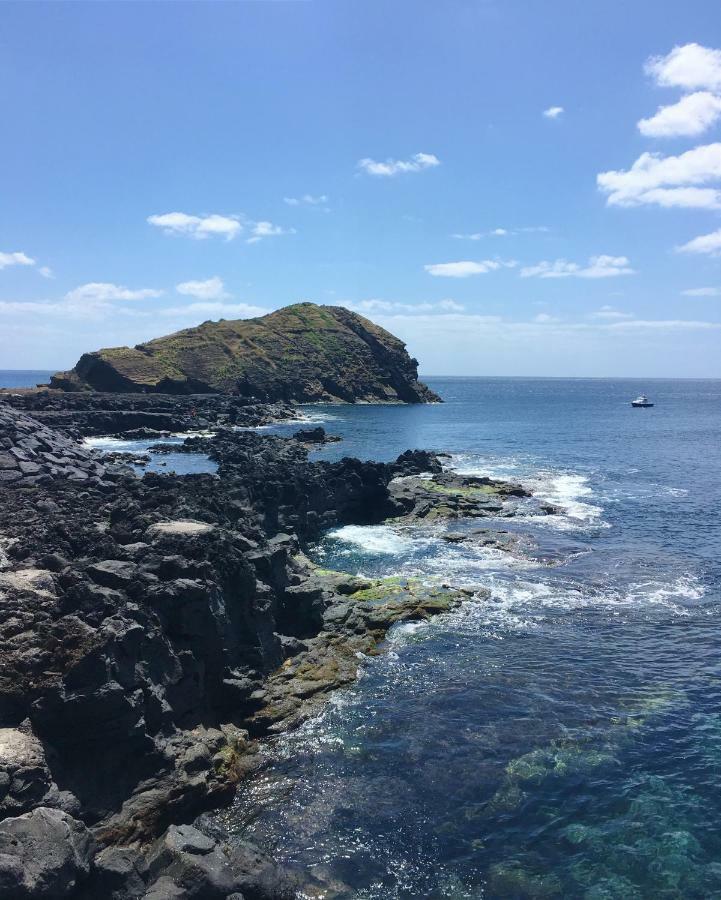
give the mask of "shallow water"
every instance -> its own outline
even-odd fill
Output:
[[[564,510],[559,515],[505,520],[495,524],[530,535],[516,555],[441,541],[442,527],[345,527],[328,534],[313,552],[322,566],[367,574],[410,574],[492,589],[490,601],[473,600],[427,624],[397,627],[390,635],[387,654],[366,662],[360,682],[336,696],[321,717],[268,746],[263,776],[245,787],[222,820],[233,834],[248,834],[307,876],[307,896],[377,898],[506,898],[510,897],[661,898],[721,897],[721,551],[721,383],[705,381],[640,382],[512,379],[428,379],[448,402],[432,407],[313,407],[345,441],[322,449],[324,459],[346,454],[387,460],[410,446],[450,450],[454,469],[518,479]],[[643,389],[657,401],[654,410],[632,410],[628,401]]]

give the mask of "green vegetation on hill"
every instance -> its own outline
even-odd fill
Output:
[[[417,379],[417,361],[409,356],[402,341],[369,320],[342,307],[298,303],[255,319],[209,322],[135,346],[106,349],[84,354],[72,370],[53,375],[52,387],[68,390],[180,393],[231,393],[271,400],[371,402],[428,402],[440,399]]]

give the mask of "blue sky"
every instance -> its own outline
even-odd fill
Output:
[[[0,76],[3,85],[2,214],[0,221],[0,368],[66,367],[87,349],[134,343],[212,318],[253,316],[299,300],[347,304],[405,339],[426,374],[721,376],[721,18],[716,0],[653,2],[539,0],[388,0],[230,3],[4,3],[0,36]]]

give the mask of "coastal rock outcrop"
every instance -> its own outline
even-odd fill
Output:
[[[41,424],[35,419],[0,402],[0,488],[11,484],[36,485],[55,478],[79,482],[102,480],[117,469],[102,462],[99,456],[73,440]]]
[[[186,448],[208,453],[218,464],[218,474],[137,476],[128,469],[110,470],[102,458],[17,410],[0,404],[2,449],[19,473],[18,452],[38,455],[52,470],[4,480],[0,512],[0,858],[0,893],[7,897],[148,898],[280,898],[293,896],[294,878],[252,845],[227,844],[222,836],[187,826],[201,812],[230,801],[236,784],[259,766],[258,738],[298,725],[339,687],[353,681],[363,657],[379,652],[383,636],[395,622],[432,616],[483,590],[408,579],[364,579],[317,569],[304,554],[325,530],[343,524],[371,524],[404,517],[427,519],[433,507],[463,516],[490,501],[508,511],[526,492],[499,482],[478,483],[444,473],[436,454],[409,450],[391,464],[352,460],[310,462],[304,442],[250,431],[220,430],[215,437],[189,437]],[[78,470],[93,473],[77,479],[43,454],[74,460]]]
[[[253,398],[215,394],[192,395],[118,394],[103,392],[67,392],[55,390],[25,390],[20,391],[0,391],[0,401],[32,416],[34,420],[73,436],[112,436],[128,438],[150,438],[191,431],[204,431],[227,426],[254,427],[295,418],[299,413],[285,402],[271,404],[260,403]]]
[[[106,349],[84,354],[71,371],[58,373],[51,380],[52,387],[70,391],[91,390],[110,392],[153,392],[169,394],[220,393],[254,397],[264,401],[429,402],[441,399],[418,380],[417,361],[409,356],[401,340],[365,318],[342,307],[300,302],[255,319],[209,322],[135,346]]]

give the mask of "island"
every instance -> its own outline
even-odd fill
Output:
[[[264,401],[329,402],[435,402],[441,399],[418,379],[417,361],[409,356],[402,340],[367,319],[343,307],[297,303],[258,318],[209,322],[135,346],[106,349],[84,354],[72,370],[55,374],[50,386],[67,391],[144,392],[168,394],[219,393],[254,397]]]

